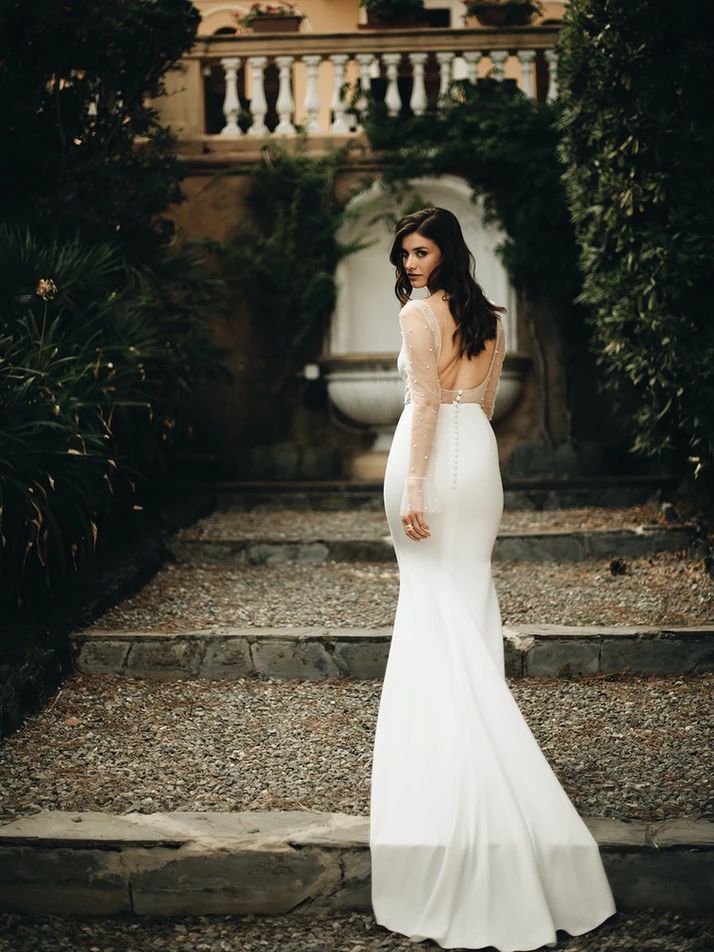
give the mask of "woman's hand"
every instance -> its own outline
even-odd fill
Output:
[[[413,511],[402,516],[402,520],[405,532],[409,538],[415,541],[419,541],[424,538],[430,538],[429,528],[422,512],[418,511]]]

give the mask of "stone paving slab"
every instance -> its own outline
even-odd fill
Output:
[[[274,627],[213,629],[177,632],[90,629],[73,633],[71,641],[75,667],[83,673],[159,679],[268,677],[319,680],[332,677],[383,678],[393,628]],[[714,624],[682,627],[523,625],[504,629],[507,675],[514,677],[628,672],[632,674],[700,673],[714,670]]]
[[[151,915],[286,913],[300,906],[303,914],[326,909],[370,909],[369,817],[295,811],[105,816],[101,814],[45,811],[0,826],[0,910],[8,912],[101,915],[120,913]],[[600,848],[618,907],[690,910],[708,910],[714,885],[714,823],[708,820],[666,821],[654,824],[584,817]]]
[[[500,530],[494,546],[492,560],[555,561],[580,561],[608,556],[634,557],[689,548],[697,543],[697,532],[693,524],[669,527],[653,526],[613,529],[520,531]],[[362,562],[395,562],[396,558],[391,536],[362,539],[306,538],[299,540],[271,539],[209,539],[199,536],[192,538],[185,530],[182,536],[167,540],[167,547],[177,562],[186,563],[254,565],[279,563]]]

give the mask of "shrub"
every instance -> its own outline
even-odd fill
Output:
[[[603,369],[605,386],[628,425],[634,451],[691,472],[713,485],[714,431],[714,326],[711,319],[711,240],[714,204],[710,167],[714,136],[709,87],[714,64],[714,9],[708,4],[673,4],[664,0],[633,0],[626,5],[612,0],[570,0],[558,41],[560,153],[569,203],[579,245],[584,284],[580,300],[588,306],[598,363]]]
[[[243,299],[252,317],[251,329],[263,349],[270,352],[269,371],[261,385],[266,395],[277,394],[296,370],[319,354],[336,301],[335,269],[340,258],[364,246],[358,241],[342,244],[337,234],[349,215],[346,207],[349,199],[339,199],[336,192],[337,175],[347,149],[337,149],[318,157],[309,156],[307,136],[302,135],[291,152],[274,142],[264,145],[262,161],[250,167],[250,187],[246,201],[247,214],[228,237],[222,248],[226,284]]]
[[[174,138],[147,101],[163,92],[163,75],[192,45],[200,16],[189,0],[119,0],[109,3],[6,0],[0,7],[0,63],[5,131],[0,146],[0,280],[0,571],[3,581],[2,595],[26,604],[45,586],[52,588],[93,549],[103,521],[114,524],[140,503],[140,489],[165,472],[167,447],[190,430],[190,395],[197,378],[204,373],[219,373],[219,350],[206,339],[203,314],[218,285],[204,276],[193,251],[176,247],[166,209],[183,198],[180,183],[185,171],[174,153]]]
[[[136,483],[162,472],[166,448],[184,428],[187,399],[199,371],[217,371],[216,349],[205,341],[199,326],[184,314],[188,299],[212,294],[213,283],[195,279],[187,256],[175,261],[170,283],[183,306],[175,310],[161,288],[168,275],[150,277],[127,265],[121,253],[109,243],[89,247],[78,240],[40,240],[28,231],[2,225],[0,235],[0,567],[5,599],[11,592],[23,606],[39,583],[51,588],[84,557],[92,555],[102,517],[137,508]]]

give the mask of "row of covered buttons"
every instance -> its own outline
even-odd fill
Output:
[[[456,488],[458,461],[458,442],[459,438],[458,421],[458,408],[460,404],[463,392],[463,389],[458,389],[453,403],[455,407],[454,420],[454,453],[452,479],[452,489]]]

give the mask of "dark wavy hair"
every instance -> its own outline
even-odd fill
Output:
[[[402,241],[408,234],[416,233],[434,241],[442,252],[442,259],[432,272],[427,285],[430,292],[443,289],[449,296],[449,308],[457,324],[452,339],[460,338],[459,355],[475,356],[484,349],[484,341],[495,338],[497,312],[505,312],[506,308],[490,303],[474,276],[475,260],[466,243],[458,220],[452,212],[440,207],[428,207],[403,217],[397,224],[389,258],[396,269],[395,294],[403,305],[410,299],[412,288],[406,273],[402,256]]]

